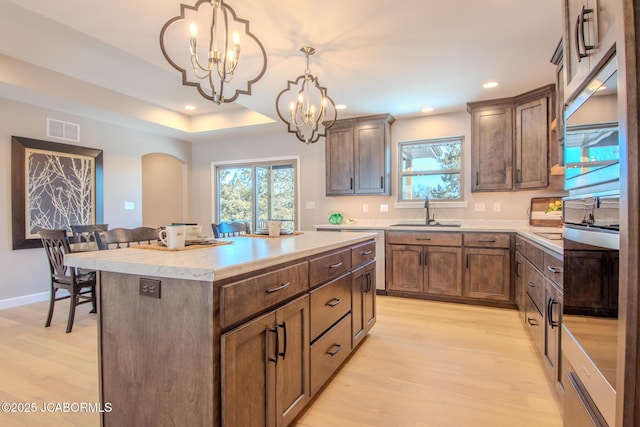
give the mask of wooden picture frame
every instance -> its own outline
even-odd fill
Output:
[[[40,248],[41,243],[37,233],[38,228],[68,228],[73,224],[103,223],[103,175],[102,150],[21,137],[12,136],[12,159],[11,182],[12,204],[12,249]]]

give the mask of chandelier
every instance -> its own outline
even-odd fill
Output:
[[[311,47],[303,47],[299,50],[306,55],[306,68],[304,74],[299,76],[295,81],[288,81],[287,88],[280,92],[276,100],[276,109],[279,116],[288,126],[288,132],[295,133],[297,138],[306,144],[315,143],[321,136],[326,136],[325,131],[333,125],[337,115],[334,102],[328,95],[325,87],[320,86],[317,78],[311,74],[309,66],[309,57],[315,53],[315,49]],[[289,96],[285,96],[287,92],[292,92]]]
[[[200,0],[193,6],[180,4],[181,14],[165,23],[160,34],[160,44],[162,52],[167,61],[182,74],[182,85],[195,87],[203,97],[217,104],[234,102],[240,94],[251,95],[251,86],[262,78],[266,70],[267,59],[264,48],[258,39],[249,31],[249,21],[237,17],[235,11],[222,0]],[[243,59],[240,61],[241,45],[241,37],[242,33]],[[198,28],[206,29],[201,35]],[[199,49],[202,45],[207,49]]]

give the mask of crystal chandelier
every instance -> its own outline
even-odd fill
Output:
[[[307,144],[317,142],[320,137],[326,136],[325,131],[333,125],[337,115],[334,102],[328,95],[325,87],[320,86],[317,78],[311,74],[309,66],[309,57],[315,53],[315,49],[311,47],[303,47],[299,50],[306,55],[306,67],[304,75],[300,75],[295,81],[288,81],[287,88],[280,92],[276,100],[276,109],[279,116],[288,126],[288,132],[295,133],[298,139]],[[288,92],[292,92],[289,96],[285,96]]]
[[[249,21],[237,17],[235,11],[222,0],[199,0],[193,7],[181,3],[181,13],[164,24],[160,36],[160,44],[163,55],[172,66],[182,73],[182,83],[186,86],[194,86],[203,97],[217,104],[234,102],[240,94],[251,95],[251,85],[261,79],[265,72],[267,63],[265,50],[261,43],[249,30]],[[248,43],[250,54],[243,58],[242,66],[248,65],[244,73],[239,73],[240,53],[240,37],[239,32],[243,32],[243,52]],[[185,34],[189,34],[189,56],[185,55],[186,47]],[[233,79],[232,95],[225,95],[225,91],[231,84]],[[203,35],[198,33],[198,25],[208,29]],[[202,53],[199,49],[200,45],[206,46]],[[241,83],[234,80],[240,74]],[[185,64],[188,57],[189,65]],[[188,21],[188,31],[185,30]]]

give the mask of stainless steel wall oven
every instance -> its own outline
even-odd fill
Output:
[[[565,162],[566,168],[565,187],[570,193],[563,200],[564,289],[561,345],[566,361],[562,369],[565,373],[565,399],[568,395],[567,386],[571,385],[572,396],[578,396],[595,425],[615,426],[616,398],[616,377],[618,326],[620,201],[619,182],[619,141],[617,125],[617,86],[616,60],[614,56],[565,110]]]

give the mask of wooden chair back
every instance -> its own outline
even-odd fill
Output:
[[[73,242],[76,243],[90,242],[95,241],[95,231],[101,230],[104,231],[108,230],[108,224],[91,224],[89,225],[72,225],[70,226],[73,236]]]
[[[66,229],[44,229],[39,232],[43,246],[48,258],[51,275],[51,292],[49,310],[45,326],[50,326],[54,309],[55,302],[64,299],[70,299],[68,320],[66,332],[68,333],[72,330],[77,304],[92,303],[92,312],[96,313],[96,297],[95,293],[96,281],[96,272],[92,270],[85,270],[64,266],[64,255],[71,252]],[[61,289],[68,291],[67,295],[58,296],[57,291]]]
[[[229,237],[241,235],[249,233],[249,224],[245,222],[230,221],[228,222],[222,222],[218,224],[213,223],[212,227],[214,238]]]
[[[133,229],[121,228],[116,228],[105,231],[100,230],[95,232],[96,242],[99,250],[103,250],[110,249],[128,247],[139,244],[149,244],[157,242],[160,239],[158,235],[160,230],[156,228],[146,227],[138,227]]]

